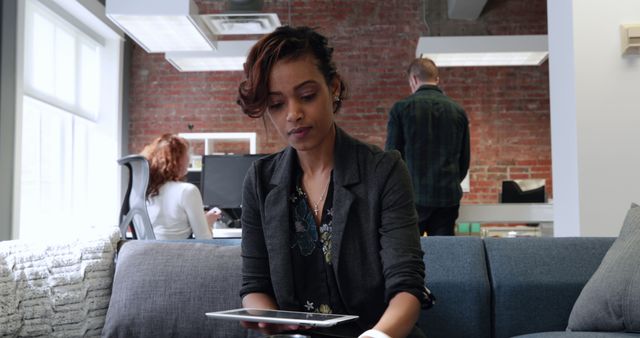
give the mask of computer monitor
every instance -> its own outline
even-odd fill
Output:
[[[188,172],[185,179],[186,182],[193,184],[200,189],[200,192],[202,190],[201,185],[201,175],[202,175],[200,171],[188,171]]]
[[[201,189],[203,197],[203,201],[205,205],[222,209],[231,209],[235,212],[241,208],[243,183],[247,172],[254,161],[264,156],[264,154],[253,154],[249,155],[203,155],[201,181]]]

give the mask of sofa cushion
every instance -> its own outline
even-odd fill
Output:
[[[126,241],[120,249],[118,255],[111,299],[103,332],[103,337],[246,337],[246,332],[237,322],[210,319],[205,316],[206,312],[237,308],[241,307],[239,292],[241,281],[241,263],[240,248],[236,246],[219,246],[200,242],[142,241]]]
[[[545,331],[564,331],[572,307],[582,288],[596,269],[615,238],[488,238],[484,241],[487,254],[487,260],[493,291],[493,328],[495,337],[500,338]]]
[[[25,240],[0,241],[0,337],[99,337],[103,326],[109,302],[114,269],[113,261],[120,236],[119,229],[114,227],[109,229],[88,229],[84,232],[74,233],[73,238],[31,241]]]
[[[421,238],[422,249],[425,253],[424,258],[426,273],[426,286],[435,294],[436,302],[432,309],[422,311],[420,318],[419,325],[429,338],[467,337],[484,338],[490,337],[490,288],[482,239],[475,237],[457,237],[436,236]]]
[[[568,329],[575,331],[617,331],[640,332],[640,206],[633,204],[628,212],[619,235],[596,271],[584,287],[574,306],[569,319]]]

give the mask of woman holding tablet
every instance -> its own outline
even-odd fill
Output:
[[[243,284],[240,291],[244,308],[256,308],[358,315],[358,321],[321,329],[313,329],[313,336],[358,337],[421,337],[425,336],[415,324],[421,309],[432,305],[432,297],[424,285],[424,267],[409,175],[399,153],[383,151],[354,139],[336,125],[334,118],[345,96],[345,86],[332,60],[332,50],[324,37],[308,27],[293,28],[285,26],[262,38],[251,50],[245,64],[246,79],[240,84],[238,102],[246,115],[257,118],[266,116],[288,145],[284,150],[256,161],[246,176],[243,193],[242,228]],[[269,333],[300,329],[291,325],[243,322],[246,327]]]

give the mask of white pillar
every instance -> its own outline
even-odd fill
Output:
[[[547,0],[548,13],[550,92],[554,202],[554,236],[617,236],[631,201],[640,203],[640,55],[620,55],[620,23],[640,23],[640,1],[634,0],[607,1],[603,0]]]

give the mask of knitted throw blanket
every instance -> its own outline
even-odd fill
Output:
[[[115,228],[82,238],[54,244],[31,242],[20,240],[0,242],[0,337],[73,337],[100,336],[109,302],[114,269],[114,256],[120,233]]]

